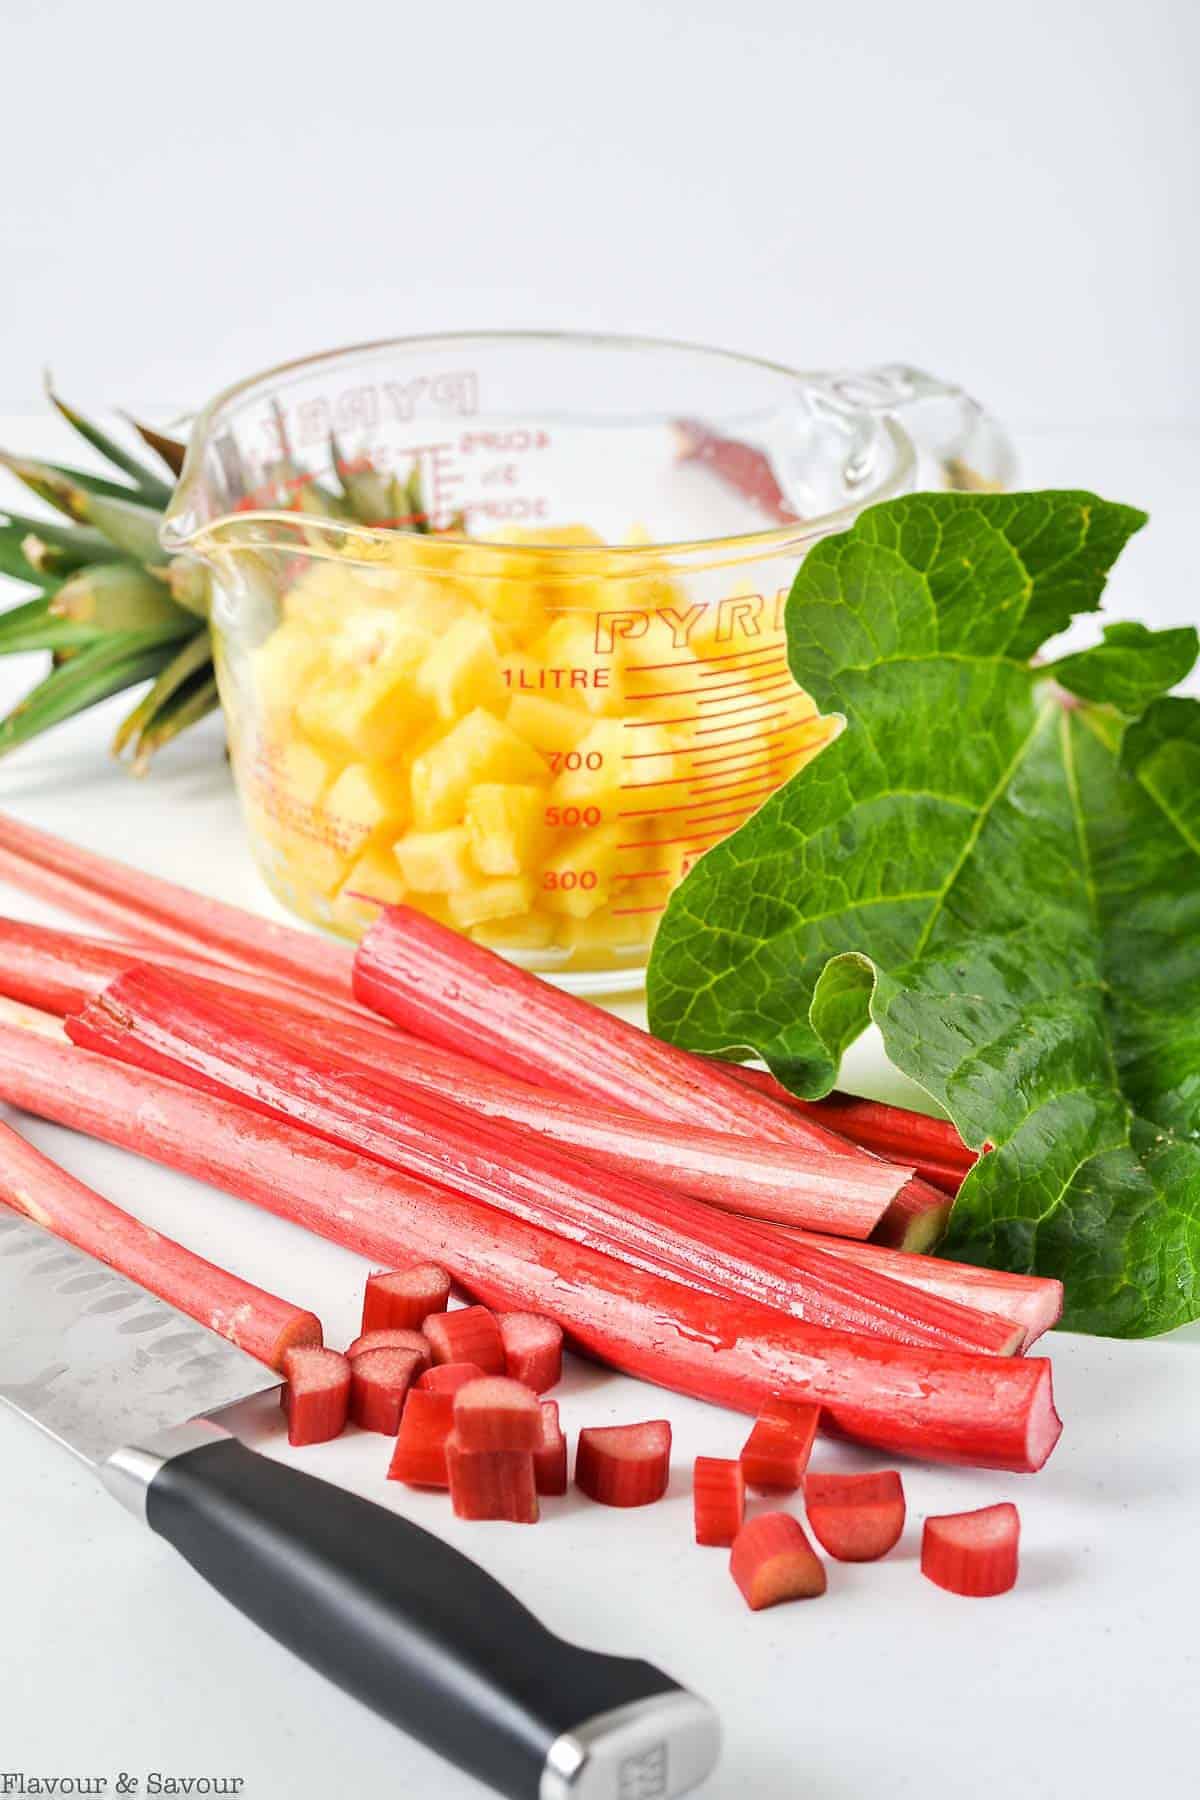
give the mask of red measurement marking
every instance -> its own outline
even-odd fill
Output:
[[[635,729],[657,726],[665,726],[683,723],[698,723],[705,715],[697,713],[690,715],[685,715],[662,719],[638,720],[624,719],[625,728]]]
[[[730,821],[741,821],[749,817],[755,810],[754,805],[742,807],[735,811],[723,814],[711,815],[705,815],[692,820],[693,827],[699,827],[724,823]]]
[[[788,734],[811,722],[811,716],[774,731],[759,734],[752,731],[745,732],[745,741],[760,744]],[[702,761],[697,753],[693,753],[694,768],[713,767],[735,760],[737,756],[745,756],[751,752],[743,750],[731,756],[705,757]],[[758,754],[757,748],[753,754]]]
[[[666,756],[673,756],[678,753],[676,747],[650,752],[622,752],[623,761],[638,760]]]
[[[664,669],[682,667],[690,667],[700,664],[705,665],[722,662],[744,655],[758,657],[767,654],[777,654],[782,646],[780,639],[775,639],[770,645],[749,649],[744,648],[706,656],[690,656],[679,660],[648,665],[628,664],[629,672],[649,672]]]
[[[624,810],[618,813],[618,818],[629,818],[650,817],[694,810],[697,804],[707,803],[690,800],[688,802],[671,806],[653,806]],[[683,780],[691,780],[689,776]]]
[[[755,783],[762,777],[777,775],[790,767],[790,759],[773,764],[769,763],[747,771],[739,771],[731,783],[726,781],[696,786],[695,792],[708,801],[720,794],[729,796],[755,793],[766,790],[757,786],[745,786],[746,780]]]
[[[792,686],[790,675],[782,678],[778,678],[758,695],[747,702],[730,705],[728,700],[738,698],[733,696],[721,701],[718,706],[703,715],[707,719],[730,716],[764,705],[773,705],[779,702],[774,698],[763,698],[773,693],[775,689]]]
[[[632,882],[648,879],[666,878],[672,872],[668,869],[657,870],[624,873],[620,871],[615,875],[614,879]]]
[[[690,774],[678,777],[654,779],[638,782],[622,782],[620,786],[622,790],[635,790],[641,788],[657,787],[692,782],[695,777]]]
[[[660,913],[665,911],[666,903],[662,902],[656,904],[639,907],[627,908],[611,908],[611,916],[631,916],[650,913]]]
[[[766,670],[756,678],[718,683],[714,688],[703,688],[698,686],[633,694],[629,696],[631,700],[641,702],[665,697],[680,698],[694,694],[708,695],[720,689],[731,687],[747,690],[763,681],[775,679],[773,668]],[[785,668],[786,664],[780,663],[774,667]]]
[[[782,652],[786,653],[786,647],[782,641],[776,640],[768,645],[726,653],[720,657],[697,659],[707,662],[723,662],[742,655],[748,659],[741,667],[745,669],[761,665],[764,659],[771,656],[777,656]],[[704,676],[721,674],[734,672],[716,668],[701,671]]]
[[[711,725],[694,733],[696,737],[711,735],[724,731],[735,730],[743,733],[744,737],[756,735],[755,727],[760,724],[768,724],[777,719],[781,719],[787,716],[783,710],[775,713],[767,713],[761,718],[750,722],[748,731],[746,721],[739,721],[732,726],[724,725]],[[734,739],[726,739],[726,744],[740,740]],[[766,704],[775,704],[773,701]]]
[[[682,836],[664,840],[646,840],[621,843],[616,846],[618,851],[651,847],[667,847],[677,844],[686,844],[693,833],[689,833]],[[725,833],[710,834],[706,840],[714,842]]]
[[[740,802],[751,801],[758,795],[772,792],[778,784],[777,780],[770,779],[752,786],[733,789],[730,793],[722,794],[720,790],[697,789],[697,793],[702,796],[694,803],[698,805],[712,804],[715,800],[718,804],[726,804],[732,799]],[[780,763],[773,773],[777,774],[787,768],[787,763]],[[767,771],[759,771],[755,774],[765,774]]]
[[[708,687],[698,691],[708,694],[728,688],[749,689],[773,678],[776,670],[786,670],[786,662],[783,658],[768,663],[757,665],[743,676],[743,671],[738,671],[733,679],[715,683]],[[718,671],[723,674],[729,671]]]

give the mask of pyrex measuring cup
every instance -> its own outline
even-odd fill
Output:
[[[168,548],[207,564],[217,667],[239,789],[255,854],[275,894],[315,923],[353,937],[387,904],[401,898],[537,970],[592,990],[636,984],[669,893],[695,861],[828,740],[829,729],[787,671],[782,606],[805,550],[870,504],[917,486],[1004,485],[1011,455],[1001,432],[962,392],[905,367],[854,375],[804,374],[754,359],[665,342],[602,336],[482,334],[386,341],[283,366],[227,391],[199,418],[164,534]]]

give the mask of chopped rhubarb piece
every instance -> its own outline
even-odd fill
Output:
[[[509,1450],[474,1452],[464,1450],[453,1433],[445,1446],[451,1499],[456,1516],[469,1520],[500,1520],[516,1523],[535,1523],[539,1516],[533,1457],[530,1452]]]
[[[693,1483],[695,1538],[698,1545],[731,1547],[743,1525],[745,1502],[745,1476],[740,1460],[699,1457],[695,1459]]]
[[[669,1422],[658,1420],[630,1425],[586,1428],[580,1432],[574,1479],[583,1492],[599,1503],[616,1507],[635,1507],[655,1502],[666,1493],[670,1469],[671,1429]]]
[[[968,1597],[987,1597],[1001,1594],[1013,1588],[1018,1574],[1020,1521],[1016,1506],[1008,1502],[977,1510],[925,1519],[921,1551],[921,1572],[935,1584],[951,1592]]]
[[[414,1486],[447,1488],[449,1484],[446,1457],[446,1444],[453,1430],[453,1401],[449,1394],[433,1392],[416,1387],[410,1390],[405,1400],[395,1447],[387,1477]]]
[[[504,1375],[506,1366],[503,1343],[495,1314],[483,1306],[471,1306],[428,1318],[423,1329],[431,1344],[434,1364],[472,1362],[488,1375]]]
[[[580,1349],[624,1373],[714,1404],[752,1413],[776,1392],[797,1394],[820,1406],[829,1429],[895,1456],[1026,1472],[1042,1467],[1061,1435],[1049,1360],[938,1351],[831,1329],[621,1261],[608,1252],[414,1178],[395,1174],[377,1163],[238,1103],[36,1034],[0,1019],[0,1098],[28,1112],[161,1162],[385,1266],[411,1260],[446,1261],[456,1281],[498,1309],[553,1315]]]
[[[819,1406],[773,1398],[761,1411],[741,1453],[742,1469],[748,1484],[759,1489],[794,1491],[800,1487],[809,1461],[820,1415]]]
[[[12,1129],[0,1123],[0,1202],[27,1216],[60,1239],[82,1249],[273,1368],[282,1371],[285,1355],[294,1348],[322,1346],[322,1328],[316,1316],[239,1278],[136,1219],[56,1165]]]
[[[415,1385],[422,1390],[438,1392],[450,1396],[467,1383],[483,1377],[484,1372],[477,1364],[465,1362],[434,1364],[422,1373]]]
[[[346,1358],[331,1349],[296,1348],[285,1353],[283,1369],[286,1379],[280,1396],[287,1421],[289,1443],[296,1447],[330,1441],[341,1433],[347,1421],[351,1387],[351,1366]]]
[[[363,1334],[380,1329],[420,1330],[429,1316],[446,1311],[451,1282],[446,1270],[432,1264],[420,1264],[407,1269],[391,1272],[379,1272],[368,1277],[365,1289],[361,1329]]]
[[[539,1393],[544,1393],[561,1380],[563,1336],[561,1327],[554,1321],[541,1315],[521,1313],[502,1313],[497,1319],[503,1345],[508,1376]]]
[[[361,1334],[348,1347],[345,1354],[352,1361],[358,1356],[377,1349],[392,1349],[413,1351],[419,1358],[422,1371],[427,1371],[432,1363],[432,1350],[428,1340],[421,1331],[402,1329],[376,1329]]]
[[[350,1418],[363,1429],[389,1435],[397,1434],[406,1397],[421,1364],[419,1354],[413,1350],[380,1348],[367,1351],[355,1357],[350,1364],[351,1374]]]
[[[511,1450],[534,1452],[542,1442],[542,1423],[539,1403],[533,1390],[507,1377],[485,1377],[459,1387],[453,1398],[456,1440],[464,1451],[475,1452]]]
[[[759,1610],[787,1601],[819,1596],[826,1591],[826,1572],[797,1520],[789,1514],[777,1512],[757,1516],[744,1525],[733,1543],[729,1571],[751,1610]]]
[[[896,1470],[862,1474],[808,1474],[805,1483],[805,1504],[810,1527],[822,1547],[837,1560],[855,1562],[877,1560],[893,1548],[902,1534],[906,1513],[905,1498],[900,1474]]]
[[[533,1460],[536,1490],[541,1495],[554,1496],[566,1494],[567,1488],[567,1442],[561,1427],[557,1402],[543,1401],[540,1405],[542,1437],[533,1454]]]

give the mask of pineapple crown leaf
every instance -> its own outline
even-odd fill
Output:
[[[79,436],[131,480],[143,502],[162,510],[171,500],[172,487],[97,425],[62,399],[55,390],[49,369],[44,371],[44,388],[50,403]]]

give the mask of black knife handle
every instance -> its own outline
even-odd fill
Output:
[[[149,1449],[124,1454],[123,1473],[108,1484],[123,1497],[137,1458],[142,1458],[145,1520],[237,1608],[331,1680],[428,1746],[513,1800],[623,1800],[627,1795],[670,1799],[702,1781],[717,1759],[718,1728],[711,1708],[647,1662],[588,1651],[553,1635],[494,1578],[446,1543],[404,1519],[346,1490],[265,1458],[209,1428],[208,1441],[160,1459]]]

